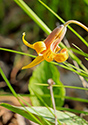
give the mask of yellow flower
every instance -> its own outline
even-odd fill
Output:
[[[66,26],[62,25],[59,25],[61,26],[55,28],[47,38],[43,41],[39,41],[33,44],[29,44],[24,38],[25,37],[25,33],[23,33],[22,39],[24,44],[29,47],[35,50],[36,50],[36,51],[38,55],[31,63],[21,68],[24,69],[30,68],[35,66],[44,60],[49,61],[47,62],[53,61],[53,59],[58,62],[63,62],[67,60],[68,58],[68,53],[66,48],[65,48],[61,50],[61,48],[57,45],[60,43],[64,36],[66,32]]]
[[[55,28],[51,33],[44,41],[40,41],[35,43],[32,45],[27,42],[24,38],[25,37],[25,33],[23,33],[22,39],[25,45],[33,49],[35,49],[38,55],[31,63],[21,68],[23,69],[30,68],[35,66],[44,60],[49,61],[47,62],[53,61],[53,59],[58,62],[63,62],[67,60],[68,58],[68,53],[66,49],[67,48],[65,48],[61,50],[61,48],[57,45],[60,43],[64,36],[66,32],[67,28],[67,27],[70,23],[74,23],[80,26],[86,30],[88,33],[88,27],[87,27],[81,23],[77,21],[73,20],[70,20],[65,23],[66,24],[60,25],[61,26]]]

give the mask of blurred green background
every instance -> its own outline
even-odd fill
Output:
[[[22,31],[30,32],[32,29],[33,35],[35,32],[36,37],[38,35],[39,31],[40,31],[38,26],[36,26],[36,25],[19,7],[15,4],[14,0],[0,0],[0,34],[3,35],[7,36],[12,34],[15,33],[24,32]],[[72,19],[78,20],[86,25],[88,25],[88,0],[55,0],[42,0],[52,9],[61,17],[66,21]],[[56,24],[61,23],[59,20],[44,7],[37,1],[39,0],[24,0],[33,10],[49,27],[52,31],[56,26]]]

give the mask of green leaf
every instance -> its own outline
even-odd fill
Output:
[[[48,79],[52,78],[53,80],[56,84],[57,85],[64,85],[60,82],[59,77],[60,79],[60,74],[57,68],[57,67],[52,64],[45,61],[44,61],[38,66],[37,67],[33,72],[31,79],[30,77],[29,86],[29,90],[31,95],[34,95],[30,97],[31,100],[33,105],[35,106],[39,106],[40,105],[44,106],[44,104],[37,98],[39,97],[36,97],[33,91],[31,90],[33,90],[38,93],[41,97],[42,94],[42,96],[46,94],[46,95],[49,94],[50,94],[50,90],[46,87],[45,86],[41,86],[35,85],[35,83],[38,84],[36,83],[46,84]],[[57,106],[62,106],[64,102],[65,91],[64,87],[60,88],[59,87],[57,88],[53,88],[54,94],[55,95],[57,95],[61,97],[57,99],[55,99],[56,106],[59,107]],[[45,101],[44,102],[49,106],[52,106],[51,97],[47,97],[45,96],[41,98]]]
[[[57,119],[60,119],[58,120],[62,123],[60,124],[67,125],[88,125],[88,122],[72,113],[68,112],[56,111]],[[38,118],[38,115],[42,116],[44,118],[52,124],[56,123],[55,122],[54,116],[52,114],[46,107],[31,107],[33,108],[26,107],[28,111],[34,115]],[[4,103],[0,104],[0,105],[14,112],[19,114],[32,121],[33,121],[33,120],[26,110],[25,109],[24,107],[18,107],[14,106]],[[54,111],[51,107],[50,109],[54,114]],[[37,111],[38,113],[39,114],[36,113]]]
[[[39,119],[38,119],[40,116],[36,118],[33,113],[32,114],[30,110],[32,110],[32,108],[27,108],[27,107],[17,107],[17,106],[13,106],[14,105],[6,104],[6,103],[1,103],[0,106],[2,106],[10,110],[13,112],[17,113],[23,116],[24,117],[36,123],[39,123],[40,125],[42,125],[42,123],[44,122],[43,119],[42,122],[41,121],[39,121]],[[29,110],[29,109],[31,109]]]

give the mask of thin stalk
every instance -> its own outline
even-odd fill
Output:
[[[50,8],[43,2],[41,0],[37,0],[46,8],[55,16],[63,23],[65,23],[65,21],[58,15]],[[86,40],[83,39],[72,27],[68,26],[68,28],[81,40],[88,48],[88,42],[87,44]],[[82,64],[80,60],[76,60],[80,67],[86,71],[88,72],[87,68]],[[74,55],[75,54],[73,54],[67,49],[70,56],[73,60],[75,60]],[[81,27],[85,27],[84,30],[85,28],[88,32],[88,28],[83,25],[79,24],[77,25],[81,25]],[[65,47],[65,45],[62,43],[60,43],[61,47]],[[66,25],[70,23],[70,21],[69,23],[68,20]],[[78,22],[74,22],[76,21],[73,22],[77,24]],[[68,47],[66,47],[66,48],[67,48]],[[75,57],[76,57],[76,56],[75,55]]]
[[[10,52],[17,54],[28,56],[35,58],[36,56],[26,53],[14,50],[4,48],[0,48],[0,50]]]
[[[48,124],[46,125],[51,125],[48,121],[41,116],[39,112],[34,109],[21,95],[17,95],[23,100],[21,101],[24,101],[26,105],[30,107],[34,112],[38,114],[39,117],[37,117],[41,119],[39,120],[43,120]],[[28,95],[29,97],[29,94]]]
[[[87,99],[79,98],[75,97],[77,98],[68,96],[63,96],[63,98],[76,101],[81,102],[83,102],[88,103],[88,100]],[[20,94],[21,97],[34,97],[35,95],[24,94]],[[0,97],[4,96],[2,97],[7,96],[7,98],[10,96],[14,96],[11,94],[5,93],[7,94],[0,94]],[[42,97],[46,97],[44,98],[50,97],[50,94],[43,94],[45,95],[39,95]],[[59,95],[54,95],[55,98],[61,98],[61,96]],[[19,95],[18,94],[18,96],[19,96]]]
[[[41,97],[36,91],[31,88],[30,88],[33,92],[35,94],[30,96],[36,96],[46,107],[54,117],[55,117],[54,113],[52,111],[44,101]],[[60,122],[58,118],[57,120],[60,125],[62,124]],[[48,85],[48,84],[47,83],[47,85]]]
[[[65,23],[65,21],[56,13],[49,7],[43,2],[41,0],[37,0],[46,8],[57,18],[63,23]],[[81,40],[88,48],[88,43],[86,42],[87,41],[83,39],[71,26],[68,26],[68,28]],[[63,42],[62,45],[64,45]]]
[[[81,102],[88,103],[88,100],[86,99],[74,97],[66,96],[63,97],[66,99],[73,100],[74,101]]]
[[[72,48],[68,48],[68,49],[73,51],[74,52],[83,56],[86,58],[88,57],[88,53],[86,53],[82,51]]]
[[[68,51],[69,55],[72,59],[76,61],[81,68],[88,73],[88,69],[83,65],[81,61],[77,56],[70,52],[68,48],[62,43],[60,43],[60,45],[62,48],[66,48]]]
[[[67,96],[63,96],[63,97],[64,98],[66,99],[75,101],[80,102],[88,103],[88,100],[86,99],[74,97]],[[43,95],[39,95],[44,98],[50,97],[50,94],[45,94]],[[62,98],[62,97],[62,96],[58,95],[54,95],[54,97],[55,99]],[[33,97],[33,95],[30,95],[30,97]]]
[[[59,66],[74,72],[76,72],[77,74],[82,75],[82,76],[87,77],[88,75],[87,71],[86,72],[80,69],[81,69],[73,66],[73,65],[69,64],[68,67],[61,64],[55,62],[50,62],[50,63],[53,63],[54,65],[59,65]],[[2,51],[8,51],[8,52],[12,52],[12,53],[21,54],[21,55],[29,56],[35,58],[36,56],[18,51],[16,51],[16,50],[6,49],[6,48],[0,48],[0,50],[2,50]],[[83,74],[79,74],[79,73],[77,73],[77,71],[75,70],[73,68],[80,70]],[[73,67],[73,68],[69,68],[69,66]],[[64,62],[64,64],[67,64]],[[85,67],[84,67],[85,68]],[[85,69],[86,70],[86,69]]]
[[[38,24],[41,29],[44,29],[42,30],[48,34],[52,33],[51,32],[51,31],[43,21],[36,15],[26,3],[22,0],[14,0],[24,11],[24,13],[25,11],[30,18],[31,16],[32,21],[33,19],[35,23]]]
[[[65,21],[58,15],[50,8],[42,1],[41,0],[37,0],[46,8],[55,16],[63,23],[65,23]]]
[[[8,86],[12,93],[16,98],[19,102],[25,109],[35,120],[35,121],[41,125],[43,124],[33,115],[33,114],[29,112],[22,102],[20,100],[18,97],[17,93],[15,91],[12,87],[5,75],[0,66],[0,72],[3,78]]]
[[[78,25],[84,29],[88,32],[88,27],[87,27],[83,24],[75,20],[71,20],[67,21],[64,25],[65,27],[69,25],[71,23],[73,23]]]
[[[27,14],[27,15],[33,19],[41,28],[42,29],[49,35],[51,32],[51,31],[39,17],[27,6],[29,5],[25,5],[27,4],[22,0],[14,0]],[[59,16],[51,9],[45,4],[40,0],[38,1],[44,6],[54,15],[62,22],[65,23],[65,21]],[[76,31],[69,26],[68,27],[71,31],[75,33],[75,36],[76,34],[78,38],[82,40],[83,43],[87,46],[88,46],[88,44]],[[81,61],[80,60],[76,62],[80,65],[78,66],[80,66],[86,71],[87,71],[86,67],[82,66],[84,65],[80,63]],[[74,60],[74,54],[70,53],[68,49],[68,51],[71,57],[73,57]],[[64,46],[65,48],[64,44],[62,43],[60,43],[61,47],[63,47]]]
[[[88,87],[88,83],[86,82],[82,76],[78,75],[81,81],[83,86],[86,87]],[[67,47],[68,47],[69,49],[70,45],[67,39],[64,39],[64,41]],[[80,68],[76,61],[73,60],[73,63],[75,67]],[[73,19],[71,22],[71,20],[67,22],[65,24],[67,23],[67,25],[72,22],[74,22]],[[84,25],[76,21],[75,22],[76,23],[82,25],[84,28],[85,26]],[[79,72],[80,72],[80,70],[76,70]],[[72,50],[71,51],[73,54]],[[82,51],[82,50],[81,49],[81,51]]]
[[[16,93],[9,82],[1,68],[0,66],[0,73],[3,78],[7,84],[9,88],[13,94],[17,99],[18,101],[19,99]]]
[[[68,88],[76,89],[80,90],[84,90],[88,91],[88,88],[79,87],[73,86],[60,85],[53,85],[53,87],[57,87]],[[40,86],[45,86],[46,87],[47,86],[48,88],[48,84],[44,83],[34,83],[35,85]]]
[[[53,86],[51,85],[55,84],[53,80],[52,79],[48,79],[48,81],[47,81],[49,85],[48,89],[50,89],[50,93],[52,102],[53,107],[55,116],[55,125],[57,125],[57,120],[56,109],[54,97],[53,92]]]
[[[61,107],[57,107],[58,110],[64,111],[68,111],[78,113],[82,113],[86,115],[88,115],[88,112],[78,110],[67,108]]]

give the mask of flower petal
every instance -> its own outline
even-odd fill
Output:
[[[44,41],[46,45],[47,48],[49,48],[52,43],[53,43],[58,39],[59,42],[56,44],[60,44],[59,43],[62,39],[64,36],[66,32],[65,29],[67,29],[63,26],[65,25],[61,25],[57,27],[56,27]],[[60,40],[59,41],[59,39],[60,39]]]
[[[25,35],[25,33],[24,31],[22,38],[23,43],[27,46],[33,49],[34,49],[33,45],[29,43],[24,39]]]
[[[48,62],[49,62],[53,61],[54,55],[55,55],[49,48],[43,55],[44,59]]]
[[[21,68],[24,69],[31,68],[37,65],[44,60],[43,56],[37,56],[31,63]]]
[[[63,62],[67,60],[68,58],[68,53],[66,48],[65,48],[63,49],[62,49],[60,53],[56,54],[56,56],[54,58],[55,61],[59,62]]]
[[[25,37],[25,33],[24,31],[22,38],[24,44],[29,47],[36,50],[36,51],[39,55],[42,51],[46,50],[46,46],[44,42],[43,41],[39,41],[33,44],[28,43],[24,38]]]
[[[55,50],[59,43],[61,42],[65,35],[67,28],[66,27],[62,27],[64,28],[62,29],[54,40],[50,47],[51,50],[55,52]],[[62,24],[62,26],[63,26],[63,25]]]
[[[39,54],[43,51],[46,50],[46,46],[44,42],[42,41],[41,41],[34,43],[33,46],[37,53]]]

